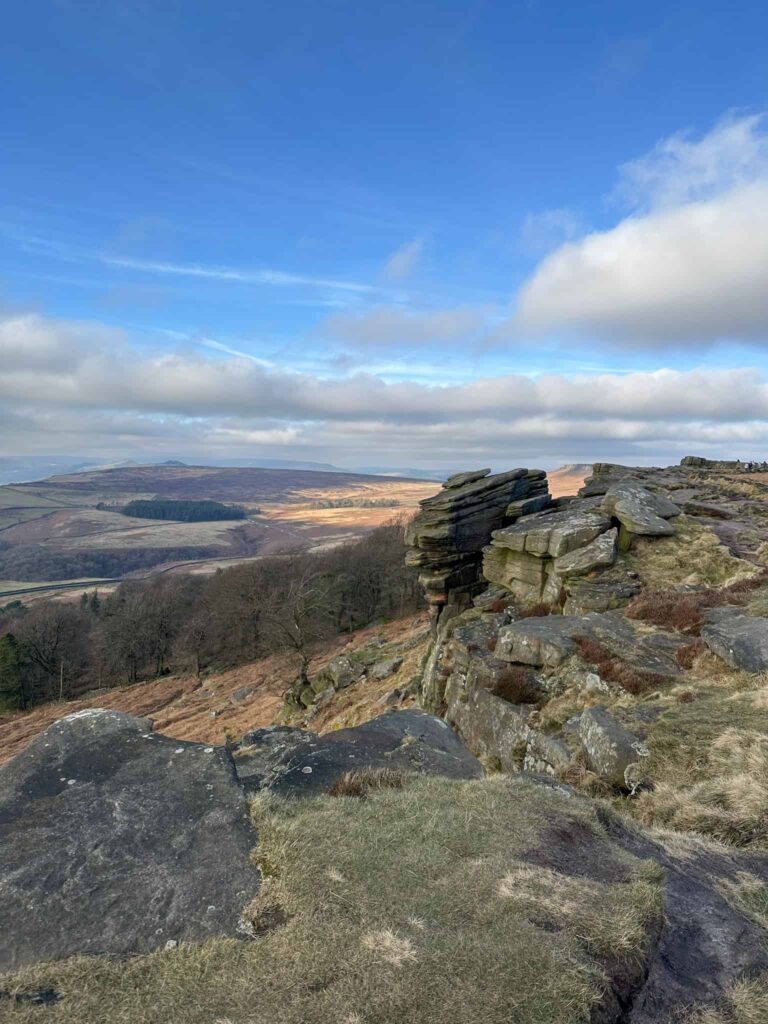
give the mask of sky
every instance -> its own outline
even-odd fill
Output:
[[[218,0],[26,0],[5,11],[0,51],[0,456],[62,455],[105,460],[284,458],[328,462],[344,467],[454,469],[603,461],[666,465],[687,454],[768,459],[768,6],[763,2],[600,2],[400,0],[389,2]]]

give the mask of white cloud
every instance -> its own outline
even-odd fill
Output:
[[[648,154],[619,167],[620,180],[614,196],[637,208],[674,207],[685,203],[707,199],[726,191],[765,180],[768,175],[768,137],[765,114],[738,117],[731,114],[720,120],[711,131],[697,141],[692,139],[689,133],[679,133],[658,142]]]
[[[669,342],[680,344],[744,338],[768,343],[768,139],[760,117],[726,120],[697,143],[678,136],[659,144],[650,155],[623,168],[624,192],[630,191],[641,210],[608,231],[596,232],[564,245],[545,259],[520,291],[513,326],[517,332],[540,334],[571,331],[623,345],[659,346]]]
[[[247,455],[249,447],[272,446],[345,464],[388,460],[395,465],[459,465],[490,460],[504,466],[541,457],[587,459],[649,456],[700,451],[742,456],[763,455],[768,443],[768,379],[755,369],[699,370],[565,376],[561,373],[530,377],[516,374],[439,386],[410,382],[388,383],[369,373],[331,379],[267,367],[239,357],[208,357],[187,351],[169,354],[134,349],[113,329],[28,316],[0,322],[0,426],[7,453],[49,450],[89,453],[108,445],[169,452],[188,450]]]
[[[403,245],[390,256],[385,265],[384,272],[386,277],[393,281],[402,281],[411,276],[422,257],[425,243],[423,238],[418,237]]]

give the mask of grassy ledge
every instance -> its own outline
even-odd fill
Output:
[[[261,837],[256,856],[264,877],[263,891],[247,912],[257,937],[254,941],[216,941],[123,960],[80,958],[27,969],[0,980],[0,988],[14,994],[52,988],[62,998],[46,1009],[0,999],[0,1020],[57,1024],[415,1024],[586,1024],[597,1007],[613,999],[612,989],[638,982],[662,910],[659,868],[618,850],[603,828],[596,806],[529,782],[497,776],[471,782],[416,778],[402,787],[369,791],[364,798],[324,796],[304,801],[255,800],[252,811]],[[580,861],[594,867],[594,877],[573,873],[557,852],[575,848]]]

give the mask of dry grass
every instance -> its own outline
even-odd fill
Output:
[[[621,556],[621,560],[629,570],[636,571],[645,587],[661,590],[681,586],[716,587],[754,576],[755,566],[732,555],[712,530],[684,516],[680,516],[674,519],[676,534],[670,537],[639,537],[633,540],[632,550]]]
[[[409,777],[406,773],[394,769],[366,767],[347,772],[338,779],[328,791],[329,795],[333,797],[352,797],[363,798],[367,796],[369,792],[389,788],[401,789],[405,785]]]
[[[573,638],[581,657],[595,667],[601,678],[618,686],[629,694],[638,695],[650,692],[669,682],[668,678],[660,674],[635,668],[599,642],[587,636],[577,636]]]
[[[768,930],[768,884],[762,879],[747,871],[738,872],[734,881],[724,881],[721,886],[726,899],[738,910]]]
[[[688,669],[692,669],[699,658],[706,654],[708,649],[702,638],[696,638],[678,649],[675,655],[676,662],[681,668]]]
[[[692,1011],[680,1024],[764,1024],[768,1019],[768,972],[758,977],[739,980],[727,992],[720,1006],[716,1008],[699,1008]]]
[[[511,666],[503,670],[492,689],[493,694],[513,704],[540,704],[547,698],[536,684],[532,671],[519,666]]]
[[[169,677],[113,689],[105,693],[73,701],[40,705],[27,712],[0,714],[0,764],[19,753],[35,737],[60,718],[88,707],[104,707],[152,718],[156,732],[177,738],[207,743],[223,743],[227,735],[239,736],[251,729],[272,724],[283,709],[283,695],[296,678],[295,655],[282,653],[204,677],[202,681],[193,675]],[[383,658],[400,649],[405,662],[397,673],[382,681],[374,680],[340,691],[332,702],[310,723],[313,731],[323,732],[365,722],[382,713],[382,707],[376,703],[393,686],[404,687],[417,671],[426,647],[426,618],[410,616],[404,619],[365,628],[350,635],[335,638],[319,647],[310,667],[311,676],[316,676],[334,656],[354,654],[358,649],[369,647],[376,637],[396,646],[381,648]],[[244,704],[232,703],[231,695],[244,686],[252,687],[255,692]]]
[[[21,1024],[65,1024],[208,1024],[225,1019],[240,1024],[327,1024],[356,1021],[366,1024],[587,1024],[609,985],[607,971],[637,972],[661,910],[659,877],[646,864],[613,847],[592,805],[582,806],[545,788],[497,776],[473,783],[416,777],[407,788],[379,790],[366,800],[316,799],[284,801],[262,797],[253,805],[262,857],[271,864],[271,874],[250,913],[265,926],[256,942],[214,941],[123,960],[81,958],[23,970],[0,980],[0,989],[18,992],[52,988],[63,998],[45,1009],[0,1002],[0,1021]],[[594,837],[594,849],[618,858],[620,881],[604,882],[557,873],[525,862],[526,851],[551,844],[552,828]]]
[[[646,589],[629,603],[625,611],[627,618],[645,621],[667,629],[673,629],[696,636],[704,623],[703,610],[728,604],[741,605],[748,604],[754,592],[765,588],[768,577],[768,570],[763,569],[748,577],[743,577],[722,586],[691,592],[663,589]]]
[[[521,619],[547,616],[554,613],[552,605],[543,601],[539,601],[521,608],[518,612],[516,618]]]
[[[765,690],[727,692],[724,687],[700,685],[694,692],[695,700],[673,703],[650,730],[646,741],[650,754],[644,770],[654,789],[643,793],[631,805],[636,815],[645,823],[680,830],[698,832],[723,842],[739,846],[765,846],[768,842],[768,699]]]

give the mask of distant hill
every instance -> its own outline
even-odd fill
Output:
[[[567,464],[548,472],[548,476],[551,494],[556,497],[576,494],[586,478],[592,474],[592,463],[588,464]]]
[[[102,501],[114,496],[137,494],[179,499],[202,499],[251,502],[285,500],[304,490],[346,487],[364,487],[377,481],[390,483],[403,478],[371,476],[340,471],[325,472],[279,468],[193,466],[166,464],[138,466],[132,465],[58,475],[25,484],[25,490],[64,499],[88,502],[93,496]]]

